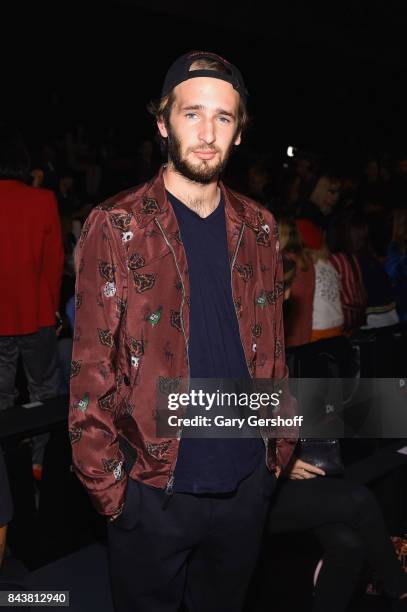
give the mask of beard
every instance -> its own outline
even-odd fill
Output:
[[[228,160],[233,149],[233,140],[222,159],[222,156],[216,164],[210,165],[209,160],[202,160],[196,164],[189,162],[188,159],[182,157],[182,153],[181,142],[168,124],[167,129],[168,139],[167,137],[168,158],[177,172],[189,180],[198,183],[206,185],[218,179],[226,167]],[[218,148],[210,147],[203,148],[202,146],[187,150],[189,151],[200,150],[220,152]]]

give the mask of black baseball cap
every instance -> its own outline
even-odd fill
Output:
[[[190,51],[177,59],[170,67],[166,75],[163,86],[161,96],[163,97],[169,94],[176,86],[182,82],[192,78],[205,77],[217,78],[229,82],[240,95],[245,103],[247,100],[248,92],[246,88],[240,71],[232,64],[220,56],[212,52],[196,51]],[[225,68],[225,72],[205,69],[190,70],[192,63],[200,59],[207,59],[214,60],[222,64]]]

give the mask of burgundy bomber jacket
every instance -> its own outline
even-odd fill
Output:
[[[155,402],[157,378],[188,378],[189,288],[186,256],[175,215],[167,198],[161,169],[155,178],[139,187],[118,194],[93,210],[86,221],[76,251],[76,315],[74,336],[69,417],[69,432],[72,445],[74,470],[87,490],[97,510],[104,515],[114,515],[123,505],[128,477],[158,488],[168,488],[172,482],[179,445],[179,438],[162,439],[156,436]],[[224,197],[228,247],[231,266],[232,291],[243,348],[251,377],[286,380],[282,310],[283,294],[283,276],[276,223],[271,213],[253,201],[230,190],[220,183]],[[262,434],[266,447],[266,461],[270,471],[287,465],[296,444],[295,437],[274,439]],[[123,468],[124,456],[119,446],[119,434],[136,451],[137,457],[128,476]]]

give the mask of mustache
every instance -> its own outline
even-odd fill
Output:
[[[189,149],[193,152],[210,153],[215,153],[220,151],[216,148],[212,147],[207,148],[203,148],[199,147],[200,148]]]

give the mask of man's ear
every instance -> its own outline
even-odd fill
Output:
[[[234,143],[232,143],[236,146],[240,145],[241,141],[241,136],[242,132],[240,130],[239,132],[235,138]]]
[[[160,133],[163,138],[167,138],[168,136],[168,132],[163,117],[159,117],[161,118],[157,119],[157,126]]]

